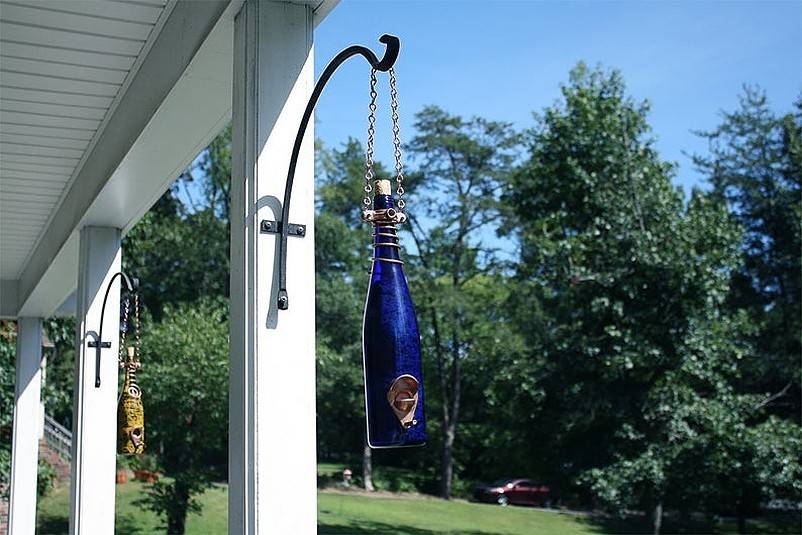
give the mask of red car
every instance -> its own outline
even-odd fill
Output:
[[[503,478],[485,486],[479,486],[474,491],[474,497],[477,501],[497,503],[502,506],[506,506],[510,504],[523,505],[536,505],[548,507],[550,503],[550,488],[546,485],[529,479],[511,478]]]

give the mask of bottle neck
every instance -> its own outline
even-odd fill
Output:
[[[392,208],[395,208],[395,203],[392,195],[375,195],[373,199],[373,209],[376,210]]]
[[[395,260],[400,260],[400,252],[399,241],[395,225],[382,225],[374,224],[374,257]],[[386,209],[396,207],[392,195],[375,195],[373,201],[373,206],[374,210]],[[401,267],[401,264],[393,263],[382,263],[386,266],[393,265]]]

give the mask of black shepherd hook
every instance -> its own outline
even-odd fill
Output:
[[[284,310],[288,309],[288,296],[286,286],[286,271],[287,241],[290,230],[289,219],[289,213],[292,188],[297,163],[302,142],[307,126],[317,102],[326,84],[340,65],[353,56],[360,55],[366,59],[372,68],[385,73],[395,64],[400,48],[400,41],[398,37],[384,33],[378,40],[386,46],[385,53],[381,60],[369,49],[363,46],[355,45],[348,47],[335,56],[333,60],[327,65],[316,83],[309,101],[305,109],[294,143],[288,171],[282,210],[282,219],[278,223],[281,234],[280,244],[278,253],[280,258],[279,287],[277,305],[279,309]],[[296,234],[303,236],[305,229],[298,225],[293,225]],[[262,223],[263,228],[268,231],[272,230],[270,224]]]
[[[101,383],[100,374],[100,369],[101,349],[111,347],[111,342],[103,342],[103,329],[106,306],[107,301],[112,284],[117,277],[121,277],[130,293],[138,286],[138,280],[135,278],[131,278],[123,272],[119,272],[112,276],[107,286],[104,297],[101,314],[101,318],[99,332],[97,340],[89,341],[88,347],[96,349],[96,368],[95,387],[99,388]]]

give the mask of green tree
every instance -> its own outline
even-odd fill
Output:
[[[131,230],[123,241],[123,269],[139,279],[143,303],[157,320],[161,317],[161,311],[167,303],[190,302],[202,296],[228,296],[229,274],[229,215],[231,168],[231,129],[228,125],[180,176],[157,202]]]
[[[202,201],[196,202],[193,195],[185,188],[190,207],[194,206],[195,210],[202,208],[210,208],[217,217],[228,224],[230,219],[231,145],[232,137],[231,124],[229,123],[212,141],[200,157],[196,164],[196,169],[202,178],[199,182],[202,193]],[[182,175],[185,186],[196,181],[191,169]]]
[[[553,469],[544,475],[564,488],[587,469],[610,464],[623,446],[615,438],[615,433],[633,428],[643,433],[642,403],[646,392],[663,370],[670,368],[677,351],[670,341],[687,326],[682,302],[669,298],[680,284],[681,254],[676,248],[682,204],[681,194],[670,187],[671,166],[659,160],[648,138],[647,105],[627,98],[620,74],[588,70],[582,63],[572,71],[569,83],[562,88],[563,103],[545,110],[531,134],[530,158],[515,176],[507,196],[521,240],[521,261],[518,271],[529,293],[521,300],[538,302],[543,308],[543,325],[528,333],[529,340],[544,358],[538,373],[545,393],[540,434],[555,439],[538,445],[537,453]]]
[[[0,498],[7,497],[8,487],[10,480],[13,418],[15,397],[16,323],[2,319],[0,323],[0,488],[2,492]]]
[[[9,487],[10,482],[13,420],[15,401],[17,322],[8,320],[0,320],[0,499],[8,499]],[[55,476],[52,466],[43,458],[39,458],[37,474],[37,493],[40,497],[46,495],[52,487]],[[61,320],[49,320],[46,323],[51,325]]]
[[[544,111],[531,135],[530,159],[514,177],[507,197],[521,241],[522,259],[518,270],[527,291],[521,299],[539,303],[543,325],[525,332],[533,348],[544,356],[541,365],[534,368],[544,392],[539,435],[553,438],[539,443],[534,453],[555,469],[548,476],[566,487],[576,480],[588,484],[593,493],[615,509],[638,507],[654,510],[655,531],[659,533],[663,504],[686,508],[700,495],[687,488],[671,493],[692,478],[708,495],[721,485],[715,481],[734,476],[725,463],[711,463],[716,454],[723,458],[740,428],[746,435],[760,419],[756,397],[738,393],[736,385],[750,351],[743,318],[722,306],[728,295],[731,275],[738,268],[740,231],[721,202],[697,190],[686,207],[681,192],[671,186],[673,166],[660,160],[649,137],[648,105],[629,98],[620,73],[590,70],[580,63],[563,89],[563,102]],[[733,497],[729,504],[737,508],[743,497]]]
[[[410,272],[422,334],[424,354],[430,356],[437,388],[429,388],[429,403],[439,409],[439,423],[441,452],[440,495],[445,498],[451,497],[455,466],[454,453],[461,412],[465,403],[481,403],[477,398],[464,399],[463,392],[482,392],[483,384],[469,383],[474,375],[483,350],[481,334],[499,321],[500,303],[499,294],[485,291],[485,284],[499,272],[498,245],[493,232],[501,217],[499,199],[503,185],[515,162],[519,138],[509,124],[477,118],[465,119],[430,105],[417,113],[415,127],[417,134],[410,143],[409,149],[420,173],[413,182],[414,197],[410,205],[410,227],[416,250],[410,256]]]
[[[318,435],[320,440],[320,453],[323,458],[347,460],[363,453],[364,438],[364,396],[362,372],[361,328],[364,297],[362,283],[365,278],[366,261],[370,237],[367,226],[361,220],[359,211],[362,188],[360,177],[364,172],[364,151],[357,141],[350,139],[341,150],[328,150],[318,146],[318,159],[321,167],[317,186],[315,227],[317,396]],[[367,473],[362,476],[370,482],[371,465],[368,456]]]
[[[47,356],[47,366],[42,395],[47,413],[68,429],[72,428],[72,416],[73,405],[72,400],[74,377],[75,340],[75,318],[49,318],[44,321],[44,330],[54,346]]]
[[[148,450],[172,480],[159,482],[148,489],[148,497],[140,503],[166,516],[168,533],[183,533],[187,512],[198,511],[200,504],[193,497],[205,490],[213,481],[225,479],[227,458],[228,390],[228,336],[229,230],[230,128],[226,128],[179,178],[127,235],[123,243],[123,269],[140,280],[139,291],[149,319],[143,334],[143,367],[139,377],[144,393]]]
[[[173,192],[167,192],[152,210],[147,213],[131,230],[123,242],[123,270],[138,278],[144,306],[159,320],[168,303],[191,302],[202,296],[228,296],[229,258],[227,221],[223,220],[209,207],[185,214]]]
[[[802,333],[802,200],[802,95],[797,99],[792,112],[779,114],[772,111],[763,90],[746,86],[740,98],[740,106],[735,112],[722,112],[722,124],[712,131],[700,133],[709,142],[709,155],[697,155],[694,160],[700,170],[707,175],[715,193],[730,205],[734,215],[745,230],[742,242],[744,261],[733,286],[730,306],[747,309],[753,323],[758,326],[754,338],[757,353],[754,362],[755,372],[745,378],[748,389],[778,393],[769,409],[776,414],[795,419],[799,418],[802,372],[800,337]]]
[[[227,467],[228,403],[228,303],[225,299],[208,297],[192,303],[167,305],[159,322],[145,321],[146,334],[142,338],[143,365],[138,375],[143,392],[146,420],[146,442],[149,451],[158,452],[158,462],[172,479],[162,480],[151,486],[142,504],[167,518],[167,534],[184,534],[187,513],[200,511],[200,506],[194,497],[216,481],[225,479]]]

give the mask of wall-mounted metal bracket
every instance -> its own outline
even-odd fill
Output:
[[[95,387],[99,388],[101,383],[100,374],[100,369],[101,349],[106,348],[111,348],[112,345],[110,341],[103,341],[103,329],[106,306],[109,293],[114,280],[119,276],[124,283],[130,293],[140,284],[137,278],[131,278],[123,272],[118,272],[112,276],[106,289],[103,302],[101,314],[100,326],[97,339],[88,342],[88,347],[95,349],[96,362]]]
[[[260,224],[260,233],[271,233],[280,234],[282,233],[281,224],[282,223],[270,220],[262,220]],[[290,236],[305,237],[306,231],[306,225],[300,224],[288,224],[287,235]]]

